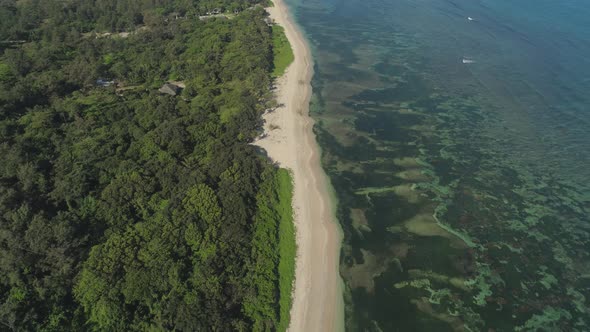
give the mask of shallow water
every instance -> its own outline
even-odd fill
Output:
[[[348,330],[387,331],[501,331],[545,329],[551,331],[590,331],[590,213],[590,3],[577,0],[562,2],[543,0],[477,0],[290,0],[290,4],[312,44],[316,62],[312,111],[319,125],[315,128],[324,154],[323,163],[333,183],[339,201],[338,214],[345,236],[341,258],[341,271],[346,287],[346,325]]]

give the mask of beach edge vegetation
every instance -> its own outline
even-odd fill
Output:
[[[276,78],[282,76],[291,63],[294,61],[294,55],[290,44],[286,36],[285,31],[283,27],[275,24],[276,25],[272,25],[272,34],[273,48],[274,58],[273,63],[274,67],[273,69],[272,76]]]
[[[293,186],[291,176],[286,169],[269,168],[262,175],[262,184],[257,197],[257,212],[253,231],[252,252],[250,266],[250,272],[247,276],[246,284],[251,284],[257,291],[257,296],[245,298],[244,306],[246,315],[250,317],[254,323],[253,330],[258,331],[270,328],[279,331],[285,331],[289,325],[293,283],[295,276],[295,258],[296,254],[295,231],[292,206]],[[278,296],[278,306],[274,305],[277,301]]]
[[[280,215],[279,228],[279,262],[278,266],[280,299],[279,300],[280,310],[278,331],[286,331],[290,322],[290,312],[292,305],[292,296],[295,277],[296,254],[297,248],[295,231],[294,216],[292,205],[293,195],[293,186],[292,177],[289,171],[285,169],[279,169],[277,172],[277,184],[279,200],[278,210]]]
[[[276,184],[278,199],[278,205],[277,209],[279,216],[279,261],[278,265],[279,285],[279,322],[277,328],[279,332],[286,331],[290,323],[290,311],[292,306],[293,294],[293,289],[295,278],[296,253],[297,249],[295,230],[294,217],[292,205],[293,195],[293,185],[292,174],[287,169],[279,168],[276,174]],[[278,78],[284,75],[288,67],[294,60],[294,54],[290,43],[282,26],[274,24],[272,27],[273,55],[274,55],[272,77]]]

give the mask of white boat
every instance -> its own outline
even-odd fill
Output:
[[[471,17],[468,17],[466,18],[470,21],[474,21],[475,20]]]

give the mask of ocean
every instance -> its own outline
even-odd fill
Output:
[[[295,17],[310,41],[315,62],[311,111],[317,122],[315,130],[323,153],[322,163],[332,182],[338,202],[337,216],[344,232],[340,269],[345,287],[345,323],[348,331],[590,331],[590,114],[590,2],[578,0],[288,0]]]

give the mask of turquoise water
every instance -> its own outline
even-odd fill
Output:
[[[590,4],[586,1],[510,0],[479,1],[475,0],[291,0],[291,6],[311,42],[316,63],[312,109],[325,168],[331,178],[339,200],[338,217],[345,234],[340,269],[345,284],[346,324],[349,331],[590,331],[590,52]]]

